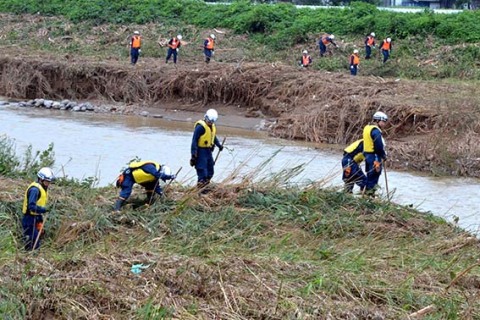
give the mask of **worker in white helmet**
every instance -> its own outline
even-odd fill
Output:
[[[303,50],[302,53],[302,57],[300,58],[299,65],[302,67],[306,68],[310,66],[312,62],[312,59],[310,55],[308,55],[308,51],[307,50]]]
[[[336,47],[338,47],[334,41],[335,37],[333,34],[326,34],[322,35],[318,42],[320,51],[320,56],[323,57],[326,52],[327,48],[327,45],[331,44],[335,46]]]
[[[356,76],[357,74],[359,63],[360,63],[359,52],[356,48],[351,55],[350,58],[350,69],[351,75]]]
[[[375,47],[375,34],[376,33],[372,32],[370,34],[366,36],[365,41],[365,50],[366,52],[365,59],[369,59],[371,58],[372,48],[374,49]]]
[[[141,52],[141,45],[142,39],[139,31],[134,31],[133,35],[130,40],[129,43],[130,50],[131,64],[134,65],[137,63],[139,56]]]
[[[197,187],[203,191],[206,191],[206,187],[210,182],[214,174],[214,168],[215,162],[213,158],[213,152],[216,145],[221,152],[223,150],[223,146],[220,142],[216,134],[216,126],[215,124],[218,119],[218,112],[214,109],[208,109],[203,119],[195,123],[191,146],[191,154],[190,165],[196,168],[197,174]]]
[[[210,35],[204,42],[204,48],[205,62],[208,64],[210,62],[211,58],[214,54],[215,42],[216,37],[214,34],[210,34]]]
[[[168,50],[166,58],[166,63],[168,63],[168,62],[172,55],[173,55],[173,61],[175,65],[177,62],[177,57],[179,50],[179,49],[181,46],[182,35],[180,35],[180,34],[175,37],[171,38],[168,43]]]
[[[364,142],[363,153],[365,157],[365,169],[367,177],[366,186],[366,194],[373,197],[382,171],[383,163],[387,158],[387,154],[385,150],[385,141],[382,136],[382,130],[386,125],[388,118],[386,114],[378,110],[373,116],[373,122],[364,127],[363,134],[363,140]]]
[[[47,212],[48,194],[48,186],[56,179],[51,168],[45,167],[40,169],[37,175],[37,181],[30,184],[25,192],[22,210],[23,215],[22,222],[23,233],[25,241],[25,250],[31,250],[38,249],[41,243],[40,238],[44,231],[43,227],[44,219],[43,215]]]
[[[393,46],[392,45],[392,40],[391,38],[388,38],[384,39],[380,47],[383,57],[383,63],[385,63],[389,58],[392,51]]]

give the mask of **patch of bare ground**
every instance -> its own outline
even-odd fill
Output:
[[[197,111],[213,105],[231,106],[247,117],[259,117],[271,120],[271,124],[267,129],[273,135],[283,138],[334,144],[345,144],[360,137],[362,129],[377,109],[389,114],[390,125],[386,132],[392,167],[425,171],[440,174],[480,177],[480,152],[478,148],[480,125],[479,116],[480,98],[476,93],[480,85],[473,83],[458,83],[388,79],[376,77],[353,77],[343,74],[309,70],[305,71],[277,63],[272,64],[258,63],[200,63],[182,64],[177,67],[161,65],[156,59],[146,58],[136,68],[117,61],[100,62],[83,58],[61,58],[53,56],[15,55],[7,52],[0,60],[0,95],[17,98],[30,99],[39,97],[53,99],[104,100],[129,104],[157,105],[161,102],[176,101],[180,110]],[[233,109],[225,108],[226,112]]]

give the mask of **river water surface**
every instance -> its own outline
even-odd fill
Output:
[[[174,172],[182,167],[178,180],[185,184],[194,184],[196,177],[195,170],[189,166],[191,137],[194,122],[197,116],[183,121],[133,116],[119,116],[100,114],[67,112],[26,108],[14,108],[2,106],[0,110],[0,132],[15,140],[16,149],[20,156],[29,144],[36,150],[45,150],[53,141],[56,163],[54,168],[58,175],[82,179],[90,177],[96,177],[100,186],[111,184],[128,162],[136,157],[146,160],[152,160],[169,165]],[[221,117],[218,126],[218,135],[221,139],[227,134],[226,148],[221,154],[215,168],[216,172],[213,180],[218,182],[238,171],[237,177],[251,174],[257,179],[303,164],[305,168],[291,181],[295,183],[305,183],[309,181],[321,181],[327,186],[341,188],[341,154],[320,149],[315,145],[270,138],[264,132],[221,127]],[[429,211],[450,221],[455,217],[459,217],[459,225],[478,234],[480,230],[480,181],[476,179],[456,178],[436,178],[389,170],[388,175],[389,190],[393,193],[392,201],[405,205],[411,205],[422,211]],[[379,182],[384,190],[385,181],[383,174]]]

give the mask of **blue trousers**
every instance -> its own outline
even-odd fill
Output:
[[[124,174],[124,180],[121,185],[121,190],[119,196],[119,197],[125,200],[127,200],[130,196],[131,195],[133,186],[135,183],[133,176],[131,173],[125,173],[129,171],[127,170]],[[151,196],[152,196],[154,191],[159,194],[161,195],[163,190],[162,189],[160,185],[157,181],[152,181],[154,182],[148,182],[140,184],[141,186],[145,188],[147,196],[147,200],[150,200]]]
[[[351,75],[355,76],[357,75],[358,67],[357,65],[351,65],[350,67],[350,71]]]
[[[319,41],[320,56],[323,56],[325,54],[326,50],[327,49],[325,44],[321,41]]]
[[[175,65],[177,61],[177,51],[176,49],[168,48],[167,56],[166,59],[166,63],[168,62],[172,55],[173,55],[173,61]]]
[[[209,63],[211,59],[212,55],[212,51],[214,51],[209,49],[204,48],[205,62]]]
[[[345,184],[345,191],[349,192],[351,193],[355,184],[357,184],[362,190],[365,186],[367,181],[367,177],[366,177],[358,163],[354,161],[349,155],[345,155],[342,159],[342,166],[343,170],[342,179]]]
[[[130,52],[131,60],[131,64],[133,64],[133,65],[137,63],[139,56],[139,49],[137,48],[131,48]]]
[[[367,45],[366,47],[365,45],[365,49],[366,53],[365,59],[370,59],[371,57],[371,51],[372,53],[371,47]]]
[[[365,153],[365,169],[367,177],[366,187],[366,191],[373,190],[378,183],[382,170],[382,164],[381,160],[376,154],[372,153]],[[380,163],[378,167],[376,169],[374,165],[376,161]]]
[[[388,50],[383,50],[382,48],[383,59],[383,63],[384,63],[389,59],[390,51]]]
[[[25,250],[30,251],[39,248],[41,242],[39,238],[39,230],[37,230],[36,224],[39,222],[43,222],[42,216],[37,216],[26,214],[24,214],[22,220],[23,235],[25,240]],[[37,242],[35,247],[34,249],[35,242]],[[38,242],[37,240],[38,237]]]
[[[212,150],[211,148],[201,148],[199,147],[197,151],[197,160],[195,168],[196,168],[198,180],[199,183],[208,183],[214,174],[214,162]]]

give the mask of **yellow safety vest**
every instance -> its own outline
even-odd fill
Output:
[[[27,214],[28,206],[28,191],[33,187],[37,187],[40,191],[40,196],[36,203],[37,206],[45,207],[47,203],[48,199],[48,194],[41,184],[37,182],[34,182],[30,184],[25,193],[24,199],[23,206],[22,210],[23,214]],[[39,215],[38,213],[30,211],[29,214],[34,215]]]
[[[364,148],[364,152],[373,153],[374,151],[374,143],[373,139],[371,135],[372,130],[376,128],[377,129],[381,131],[379,127],[375,125],[366,125],[363,131]]]
[[[132,172],[133,178],[134,176],[134,181],[139,184],[147,182],[151,182],[155,181],[156,177],[151,174],[144,171],[141,167],[147,164],[151,164],[155,165],[156,171],[160,170],[161,165],[153,161],[136,161],[130,163],[129,166]]]
[[[197,124],[203,125],[201,126],[205,129],[205,133],[201,136],[200,137],[197,142],[198,147],[203,148],[211,148],[214,144],[214,142],[216,134],[216,128],[215,124],[212,124],[212,127],[208,126],[204,120],[200,120],[195,123],[195,128]]]
[[[363,139],[359,139],[348,146],[343,150],[348,154],[350,154],[355,151],[358,147],[363,141]],[[362,152],[363,151],[361,151],[354,155],[353,156],[353,160],[357,163],[361,163],[365,158]]]

